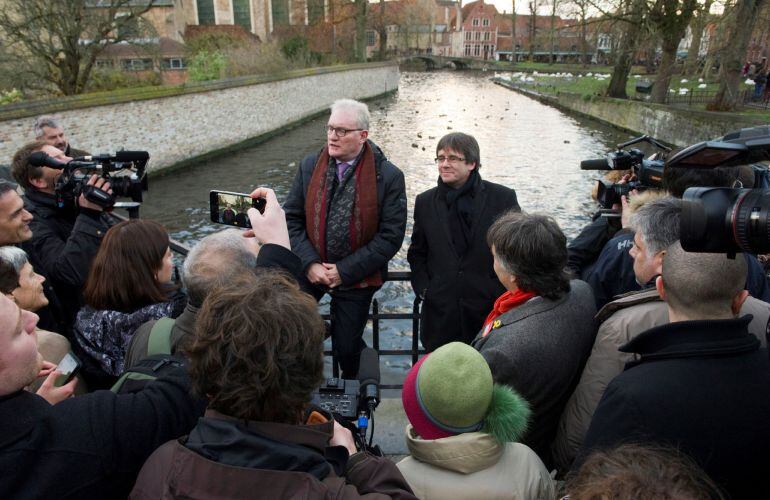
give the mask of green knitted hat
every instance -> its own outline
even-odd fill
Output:
[[[480,353],[468,345],[458,342],[454,342],[443,346],[422,359],[412,368],[405,381],[402,396],[407,416],[418,434],[427,439],[435,439],[465,432],[481,431],[491,434],[501,443],[517,441],[526,430],[530,414],[529,404],[509,387],[493,383],[493,378],[487,362]]]

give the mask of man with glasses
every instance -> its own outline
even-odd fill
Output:
[[[462,133],[451,133],[441,138],[437,146],[438,186],[418,195],[415,203],[414,224],[408,255],[414,292],[423,299],[421,318],[421,342],[429,352],[451,341],[471,342],[480,330],[486,316],[493,308],[496,299],[505,292],[494,272],[492,252],[486,242],[486,232],[498,216],[509,210],[520,210],[514,189],[482,180],[478,172],[481,166],[479,145],[473,136]]]
[[[325,128],[327,141],[323,149],[304,158],[301,162],[293,184],[284,206],[293,251],[301,258],[306,278],[301,285],[318,300],[328,292],[331,297],[330,310],[332,318],[332,345],[344,379],[357,376],[360,352],[366,345],[362,338],[372,297],[383,283],[388,262],[401,247],[406,227],[406,200],[404,175],[398,168],[387,160],[378,146],[368,140],[369,112],[366,104],[344,98],[332,104],[330,117]]]

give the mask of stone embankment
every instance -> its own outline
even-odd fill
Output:
[[[0,107],[0,163],[10,164],[12,156],[20,146],[33,139],[32,126],[37,115],[52,114],[61,120],[73,146],[95,153],[113,152],[119,149],[150,151],[151,156],[150,171],[179,167],[230,150],[255,144],[325,111],[334,100],[342,98],[368,99],[398,90],[400,74],[398,66],[391,63],[369,63],[292,71],[277,75],[246,77],[172,87],[120,91],[112,93],[23,103]]]
[[[676,147],[683,147],[702,141],[712,140],[732,130],[766,124],[763,120],[729,114],[685,109],[638,101],[563,93],[556,95],[549,95],[522,88],[504,79],[496,79],[495,83],[560,109],[594,119],[637,135],[648,135]]]

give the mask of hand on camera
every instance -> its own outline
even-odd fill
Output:
[[[113,193],[110,187],[110,183],[105,179],[97,175],[92,175],[87,183],[87,185],[111,194]],[[78,203],[79,207],[101,212],[105,209],[101,206],[88,200],[82,192],[78,198]]]
[[[346,448],[350,456],[354,455],[357,451],[352,435],[351,431],[341,425],[334,419],[334,432],[332,437],[330,440],[330,445],[335,446],[342,446]]]
[[[291,250],[289,235],[284,212],[279,203],[273,190],[265,187],[259,187],[250,194],[251,198],[262,198],[266,200],[264,211],[261,214],[256,208],[249,208],[248,213],[252,228],[244,233],[244,237],[255,237],[260,244],[265,244],[270,243],[279,245]]]

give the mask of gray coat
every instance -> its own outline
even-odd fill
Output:
[[[582,281],[572,280],[570,292],[557,300],[536,297],[499,317],[500,326],[494,329],[485,337],[477,336],[472,345],[481,353],[490,365],[495,382],[511,386],[531,404],[532,412],[529,430],[521,441],[531,447],[550,468],[551,462],[549,447],[554,438],[561,413],[580,376],[582,368],[590,352],[596,331],[594,317],[596,312],[593,294],[589,286]]]

